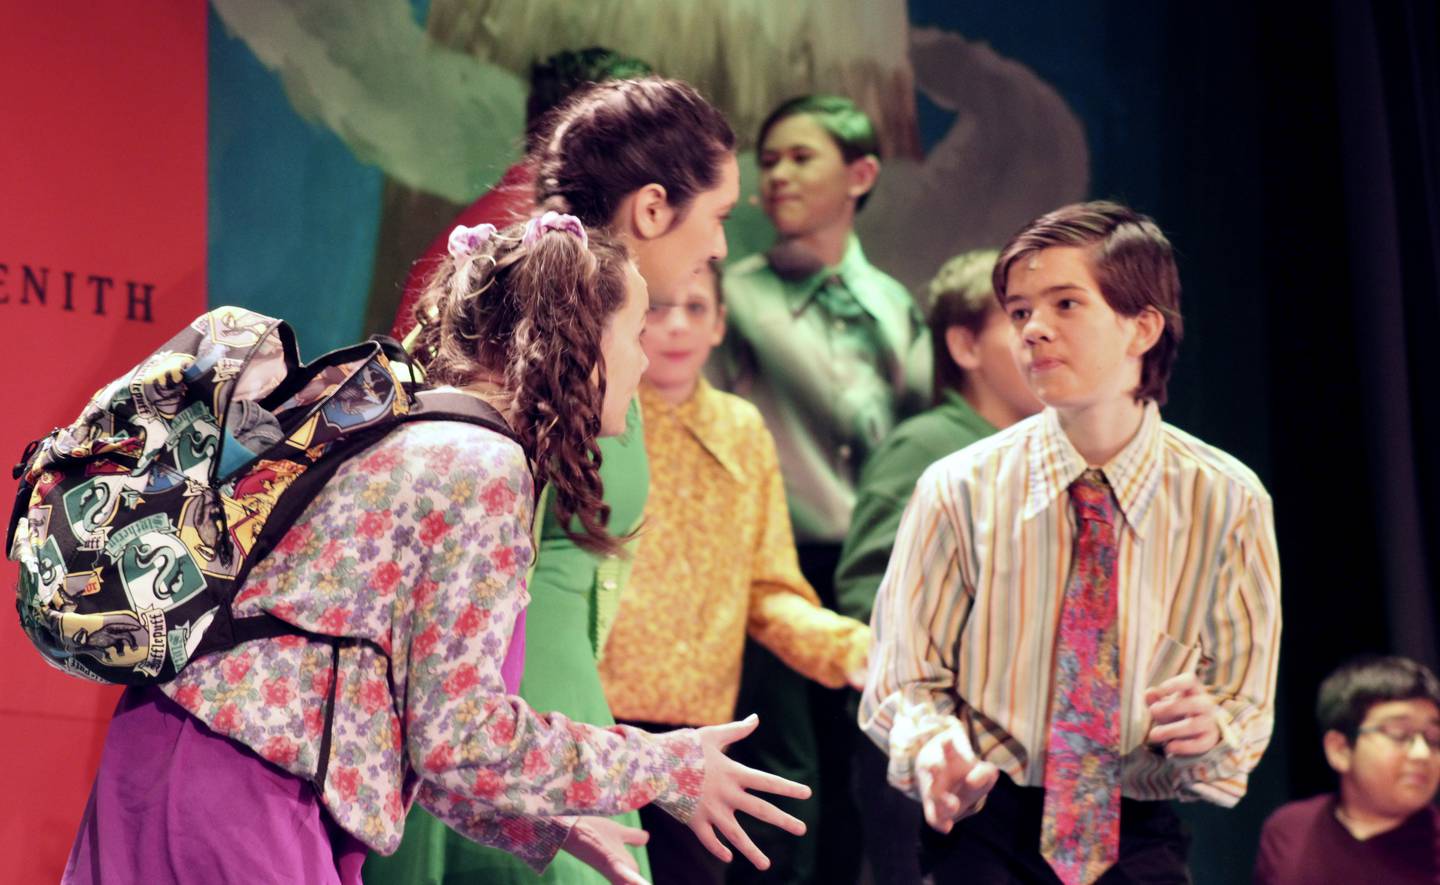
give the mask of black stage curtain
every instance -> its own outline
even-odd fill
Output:
[[[1440,72],[1436,7],[1429,2],[1335,0],[1332,8],[1309,8],[1304,16],[1276,11],[1260,23],[1264,77],[1264,276],[1268,291],[1273,481],[1282,551],[1286,624],[1282,664],[1292,796],[1327,790],[1334,778],[1324,766],[1310,714],[1316,685],[1328,671],[1355,652],[1394,651],[1437,665],[1436,595],[1440,574],[1440,344],[1431,335],[1440,328]]]
[[[1379,583],[1384,587],[1392,649],[1437,666],[1435,591],[1440,584],[1440,390],[1440,348],[1428,331],[1440,328],[1440,104],[1440,61],[1436,6],[1429,2],[1379,2],[1365,5],[1336,1],[1336,50],[1350,280],[1356,296],[1356,336],[1361,360],[1371,484],[1370,506],[1379,540]]]
[[[1192,859],[1197,883],[1233,882],[1248,875],[1260,823],[1279,803],[1335,789],[1312,718],[1319,680],[1359,652],[1395,652],[1436,665],[1440,602],[1440,334],[1440,25],[1434,0],[1336,0],[1302,9],[1283,4],[1166,4],[1153,29],[1127,4],[1110,14],[1109,53],[1127,70],[1155,70],[1158,76],[1129,88],[1126,108],[1154,107],[1153,119],[1135,111],[1126,132],[1100,132],[1109,154],[1097,156],[1095,196],[1116,196],[1155,216],[1176,242],[1184,287],[1185,334],[1166,418],[1237,455],[1259,473],[1274,497],[1283,578],[1284,624],[1275,737],[1239,808],[1227,811],[1198,804],[1181,809],[1201,848]]]

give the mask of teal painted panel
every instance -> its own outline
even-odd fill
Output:
[[[289,320],[296,329],[306,359],[359,339],[369,289],[381,214],[382,172],[359,162],[332,132],[299,117],[274,74],[262,66],[247,45],[231,36],[212,10],[209,25],[209,65],[208,272],[210,305],[235,304]]]

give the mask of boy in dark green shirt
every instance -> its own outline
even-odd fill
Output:
[[[867,623],[895,540],[903,511],[922,472],[934,462],[1042,409],[1016,368],[1008,342],[1012,331],[991,290],[991,273],[999,253],[982,249],[957,256],[946,263],[929,285],[929,326],[934,355],[935,403],[931,409],[900,424],[867,460],[859,478],[856,503],[835,576],[837,609]],[[861,736],[856,745],[852,784],[857,803],[870,810],[862,821],[865,852],[876,884],[920,882],[918,836],[923,823],[920,806],[886,784],[887,756]]]

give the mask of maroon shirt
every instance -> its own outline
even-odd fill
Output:
[[[1396,829],[1359,841],[1335,819],[1336,795],[1326,794],[1286,804],[1273,813],[1264,825],[1253,881],[1255,885],[1321,885],[1361,883],[1384,883],[1388,885],[1437,885],[1440,881],[1440,814],[1433,805],[1417,812]]]

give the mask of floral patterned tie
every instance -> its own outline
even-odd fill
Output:
[[[1118,860],[1120,791],[1119,730],[1119,659],[1116,578],[1118,508],[1110,487],[1101,472],[1089,469],[1068,488],[1077,520],[1073,570],[1066,588],[1058,629],[1050,731],[1046,751],[1041,853],[1065,885],[1089,885]]]

